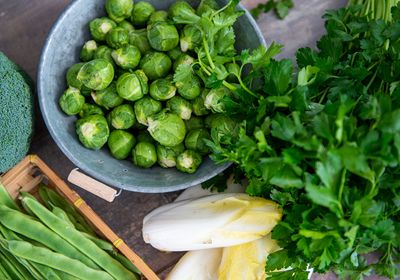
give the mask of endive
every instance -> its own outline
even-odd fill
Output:
[[[143,237],[146,243],[150,243],[155,248],[166,251],[183,251],[223,247],[232,246],[249,242],[260,238],[268,234],[281,218],[282,214],[280,207],[274,202],[258,197],[252,197],[246,194],[238,193],[222,194],[216,194],[194,199],[189,199],[161,206],[150,213],[144,218],[143,225]]]

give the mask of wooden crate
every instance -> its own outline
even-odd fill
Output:
[[[109,227],[85,202],[78,194],[74,191],[48,166],[36,155],[29,155],[12,169],[0,177],[2,183],[10,194],[14,200],[17,198],[20,191],[24,191],[36,194],[39,183],[44,182],[50,187],[54,189],[71,202],[99,235],[108,240],[140,270],[147,279],[152,280],[159,280],[158,276],[150,268],[139,256],[128,247],[126,243],[113,232]]]

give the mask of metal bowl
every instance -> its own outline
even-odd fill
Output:
[[[37,79],[40,108],[47,127],[54,140],[66,156],[78,167],[96,179],[109,185],[131,191],[151,193],[169,192],[184,189],[199,184],[213,177],[227,168],[229,164],[218,165],[206,158],[196,173],[192,174],[181,173],[174,168],[166,169],[155,167],[148,169],[142,169],[135,166],[128,160],[115,160],[105,148],[99,151],[95,151],[84,148],[79,141],[75,132],[75,124],[76,118],[65,115],[59,108],[58,99],[66,87],[65,75],[68,68],[79,61],[79,51],[84,42],[90,39],[88,22],[94,18],[105,15],[104,6],[105,1],[93,0],[76,0],[70,4],[57,20],[50,32],[42,52]],[[265,43],[263,37],[251,15],[246,11],[245,15],[241,17],[235,25],[237,40],[237,49],[253,49]],[[147,1],[151,3],[158,9],[167,9],[174,0]],[[199,1],[192,0],[188,2],[194,6],[198,5]],[[222,6],[226,1],[219,1]],[[245,9],[240,5],[238,9]]]

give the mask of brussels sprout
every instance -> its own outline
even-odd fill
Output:
[[[167,21],[168,19],[168,12],[167,12],[163,10],[159,10],[152,13],[149,18],[147,24],[150,25],[154,24],[156,22],[163,21]]]
[[[168,52],[168,56],[173,60],[179,59],[178,58],[182,53],[183,55],[183,53],[179,47],[175,47],[175,48],[169,51]]]
[[[106,36],[106,40],[108,45],[112,48],[117,49],[129,44],[129,33],[126,29],[119,27],[114,27]]]
[[[136,119],[134,111],[131,105],[127,104],[123,104],[113,109],[110,113],[110,124],[116,129],[128,129],[133,126],[136,121]]]
[[[142,70],[137,70],[132,73],[125,73],[118,78],[116,85],[117,91],[120,96],[125,99],[131,101],[135,101],[141,99],[148,92],[147,79]]]
[[[90,97],[92,93],[92,90],[84,85],[83,84],[80,90],[81,94],[86,97]]]
[[[173,66],[174,71],[176,71],[179,66],[182,65],[192,65],[194,63],[195,59],[189,55],[185,53],[182,53],[182,54],[178,56],[178,58],[174,61]]]
[[[146,75],[150,80],[154,80],[165,77],[167,75],[171,68],[172,63],[171,60],[166,54],[158,52],[150,52],[145,55],[142,59],[140,63],[140,67],[144,72]]]
[[[61,96],[59,100],[59,104],[63,112],[67,114],[68,115],[75,115],[79,113],[82,109],[85,102],[85,99],[83,95],[81,95],[79,89],[71,87],[69,87]]]
[[[185,120],[186,120],[190,119],[192,111],[192,104],[183,98],[178,96],[174,96],[174,97],[167,101],[166,106],[171,112],[177,115],[181,118]]]
[[[103,18],[97,18],[93,20],[89,23],[89,26],[90,32],[93,38],[97,41],[104,41],[107,33],[117,26],[117,24],[112,20],[106,17],[101,17]]]
[[[127,158],[130,154],[136,142],[136,140],[134,136],[130,133],[122,130],[115,130],[110,133],[110,135],[108,139],[108,146],[113,157],[117,159],[123,159]]]
[[[176,163],[176,167],[179,171],[189,173],[194,173],[198,168],[202,162],[202,158],[201,155],[194,151],[190,150],[186,150],[177,157]]]
[[[116,83],[112,82],[108,87],[102,90],[98,90],[98,91],[92,93],[91,95],[96,104],[103,107],[107,109],[113,108],[122,104],[123,103],[123,99],[118,95],[116,88]]]
[[[136,116],[137,121],[142,124],[147,126],[148,124],[148,118],[153,115],[161,111],[162,107],[162,106],[161,102],[153,99],[149,97],[144,97],[136,102],[134,105],[134,109]]]
[[[79,80],[77,78],[78,73],[84,64],[85,63],[79,63],[72,65],[67,71],[66,78],[68,86],[73,87],[79,89],[81,89],[82,85],[82,82]]]
[[[82,109],[79,114],[79,116],[82,118],[91,115],[104,115],[104,113],[102,109],[98,106],[93,104],[85,103],[82,108]]]
[[[147,2],[138,2],[138,3],[134,5],[132,12],[131,19],[132,23],[139,26],[144,26],[153,12],[155,12],[155,9],[152,4],[151,4]]]
[[[225,87],[221,87],[219,88],[210,90],[206,96],[204,102],[205,107],[215,113],[224,113],[225,111],[225,106],[223,102],[224,97],[228,96],[232,95],[231,94],[230,90]]]
[[[147,130],[140,130],[138,133],[136,138],[138,142],[145,142],[156,143],[155,141]],[[137,124],[141,124],[139,123],[137,122]],[[146,126],[143,127],[147,128]]]
[[[107,46],[103,45],[102,46],[98,46],[98,47],[94,54],[94,59],[104,59],[111,63],[114,67],[115,64],[113,59],[111,55],[113,50]]]
[[[209,89],[203,89],[201,95],[195,98],[192,103],[193,111],[193,112],[196,116],[200,116],[207,115],[209,112],[205,105],[204,106],[205,98],[207,95],[209,91]]]
[[[159,143],[165,146],[175,146],[183,142],[186,134],[186,128],[184,123],[182,119],[178,116],[174,114],[163,111],[148,118],[148,130],[153,138]]]
[[[230,118],[226,116],[221,114],[213,115],[215,116],[211,118],[211,136],[213,140],[214,141],[218,143],[227,144],[229,144],[228,140],[230,137],[226,138],[226,136],[232,136],[232,138],[236,138],[238,133],[238,127],[235,121]]]
[[[186,130],[188,131],[200,128],[204,128],[205,126],[203,118],[192,116],[189,120],[185,120],[185,122]]]
[[[179,35],[177,30],[175,26],[166,22],[162,22],[158,21],[147,27],[147,34],[150,45],[155,49],[159,51],[167,51],[171,50],[176,47],[179,43]]]
[[[183,29],[180,38],[180,47],[183,52],[185,52],[189,50],[193,50],[197,47],[201,45],[202,41],[202,37],[201,33],[199,29],[196,25],[186,25]]]
[[[154,144],[147,142],[139,142],[132,151],[132,160],[134,164],[140,167],[144,168],[148,168],[155,164],[157,161],[157,155],[156,150]]]
[[[128,31],[128,32],[133,31],[135,30],[134,26],[129,22],[125,20],[122,21],[117,24],[117,26],[122,28]]]
[[[150,92],[151,97],[152,97],[156,100],[163,101],[167,100],[171,98],[175,95],[176,89],[176,87],[175,87],[170,79],[164,79],[166,78],[162,79],[158,79],[151,83],[149,92]]]
[[[121,22],[122,21],[130,16],[133,8],[133,0],[107,0],[105,6],[107,12],[110,18],[117,22]]]
[[[158,163],[161,167],[166,168],[168,168],[176,166],[176,159],[178,155],[182,153],[185,149],[184,145],[182,143],[178,145],[171,147],[166,147],[157,143],[156,147]]]
[[[89,61],[93,59],[94,57],[94,53],[96,52],[97,48],[97,43],[93,40],[89,40],[91,41],[87,41],[83,46],[80,53],[80,60],[83,61]]]
[[[190,150],[194,150],[202,155],[209,153],[209,149],[205,143],[204,141],[205,139],[209,140],[211,138],[209,132],[206,130],[202,128],[198,129],[197,129],[189,131],[185,139],[185,147]]]
[[[79,80],[87,87],[94,90],[99,90],[104,89],[109,86],[112,81],[114,77],[114,69],[111,63],[104,59],[95,59],[84,64],[78,73],[77,78]]]
[[[106,143],[109,136],[109,129],[106,118],[101,115],[90,115],[80,119],[75,123],[76,127],[76,132],[82,144],[87,148],[97,150],[103,147],[104,144]]]
[[[112,51],[112,57],[117,65],[124,69],[132,69],[136,67],[139,64],[141,56],[140,51],[136,46],[128,45],[123,47],[116,50]]]
[[[147,30],[145,29],[139,29],[141,30],[136,30],[129,32],[129,44],[132,45],[136,46],[140,50],[141,54],[144,54],[148,52],[151,48],[147,38]]]
[[[221,114],[211,114],[207,116],[204,120],[204,124],[206,128],[211,128],[211,124],[213,120],[219,116]]]
[[[196,14],[194,9],[185,1],[176,1],[175,3],[170,6],[169,11],[170,18],[174,20],[176,22],[177,19],[179,19],[179,23],[184,23],[189,24],[195,22],[201,18]]]
[[[218,3],[214,0],[202,0],[197,8],[196,13],[200,16],[207,12],[214,12],[219,9],[219,7]]]
[[[201,94],[201,84],[200,79],[196,76],[194,76],[189,82],[183,83],[176,83],[177,90],[180,95],[186,99],[191,100],[195,99],[197,97]]]

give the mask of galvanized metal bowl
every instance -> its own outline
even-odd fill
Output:
[[[75,124],[76,118],[65,115],[59,108],[58,99],[66,87],[65,75],[68,68],[79,61],[79,51],[84,42],[90,39],[88,22],[94,18],[105,15],[104,6],[104,0],[76,0],[70,4],[57,20],[50,32],[42,52],[38,74],[38,87],[39,101],[42,114],[48,129],[55,141],[66,156],[78,167],[98,180],[112,186],[136,192],[157,193],[174,191],[183,189],[196,185],[209,179],[226,169],[230,164],[217,165],[208,158],[202,164],[196,173],[192,174],[181,173],[174,168],[166,169],[155,167],[148,169],[143,169],[136,167],[128,160],[115,160],[105,148],[99,151],[95,151],[84,148],[79,141],[75,132]],[[246,11],[245,15],[241,17],[235,25],[238,49],[253,49],[261,44],[265,44],[263,37],[251,15]],[[152,0],[151,3],[158,9],[167,9],[175,0]],[[190,0],[190,4],[196,7],[200,1]],[[226,1],[219,1],[222,6]]]

